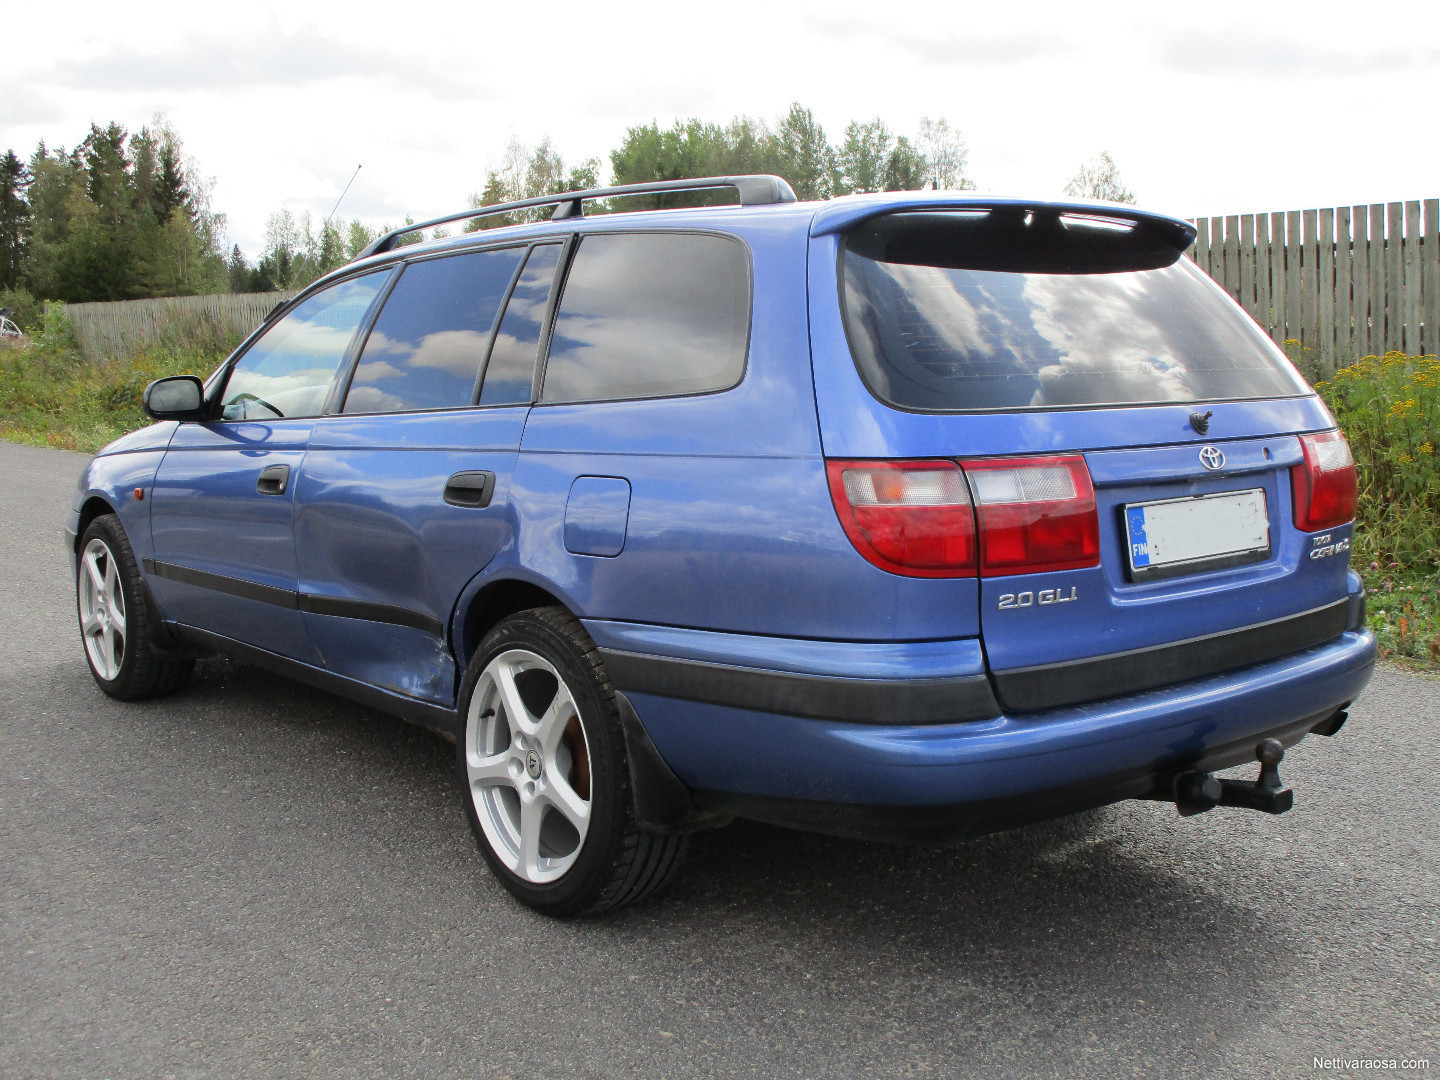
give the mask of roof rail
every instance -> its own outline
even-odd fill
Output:
[[[793,202],[797,199],[789,183],[779,176],[758,174],[683,179],[606,187],[576,191],[473,208],[391,230],[366,247],[356,256],[356,260],[391,250],[399,236],[458,221],[502,214],[522,209],[550,205],[556,207],[551,219],[560,220],[583,216],[583,201],[641,194],[725,188],[736,189],[741,206]]]

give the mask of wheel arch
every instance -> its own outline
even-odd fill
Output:
[[[107,500],[100,496],[96,495],[88,498],[80,509],[74,543],[76,553],[79,553],[81,540],[89,526],[96,518],[109,514],[118,514],[118,510]]]
[[[520,611],[538,607],[561,606],[575,614],[573,607],[555,592],[538,583],[520,578],[505,578],[484,583],[469,599],[463,599],[454,624],[457,667],[463,672],[483,637],[501,620]]]

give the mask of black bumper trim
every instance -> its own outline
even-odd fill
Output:
[[[1328,605],[1288,617],[1182,641],[1074,661],[1001,670],[993,672],[997,695],[1007,712],[1028,713],[1114,698],[1169,686],[1284,657],[1332,640],[1344,632],[1350,619],[1351,600],[1347,597]]]
[[[601,657],[616,689],[704,703],[807,718],[874,724],[936,724],[982,720],[1000,716],[1000,709],[985,675],[932,679],[865,679],[823,676],[735,666],[601,648]]]

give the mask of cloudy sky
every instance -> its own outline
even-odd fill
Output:
[[[214,186],[213,207],[228,215],[230,236],[254,259],[263,245],[265,217],[281,206],[325,217],[358,164],[364,165],[340,212],[379,224],[459,210],[513,137],[532,144],[549,135],[568,163],[608,154],[632,124],[692,116],[719,122],[743,113],[773,121],[795,100],[813,109],[835,142],[847,121],[880,116],[897,132],[913,134],[922,115],[948,117],[969,143],[969,174],[984,190],[1056,195],[1082,161],[1107,148],[1142,204],[1188,216],[1440,196],[1440,141],[1434,133],[1434,105],[1440,81],[1440,6],[1434,3],[1219,0],[1203,3],[932,3],[598,4],[460,5],[301,0],[279,6],[79,3],[9,5],[4,21],[5,63],[0,69],[0,144],[27,156],[38,141],[73,147],[94,122],[117,121],[134,130],[163,111]]]

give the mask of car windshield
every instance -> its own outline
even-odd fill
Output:
[[[1078,214],[1003,216],[984,211],[900,213],[864,222],[845,237],[842,289],[847,333],[859,370],[873,393],[891,405],[919,411],[958,411],[1185,402],[1298,396],[1309,391],[1289,363],[1254,323],[1175,248],[1145,234],[1143,223]]]

